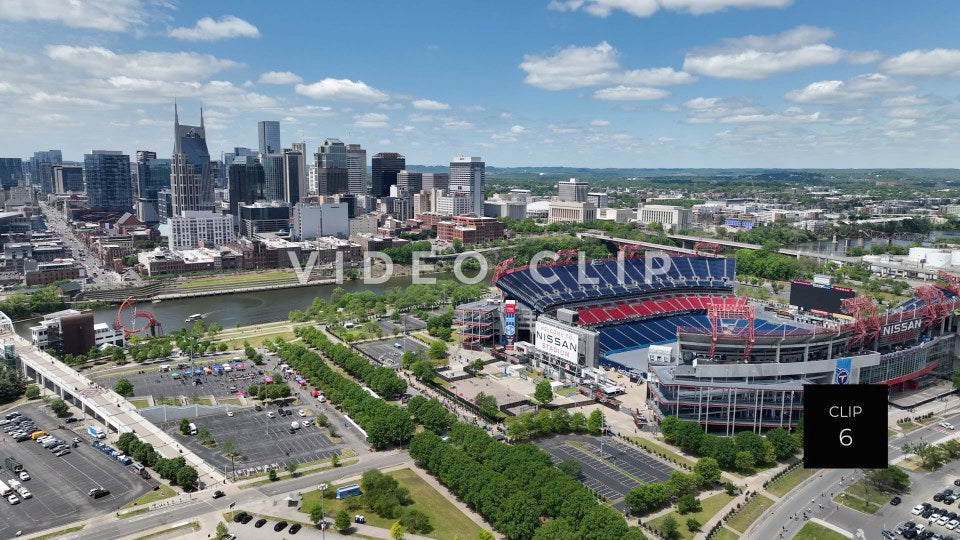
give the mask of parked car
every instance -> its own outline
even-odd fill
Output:
[[[54,453],[55,456],[62,457],[72,452],[67,448],[65,448],[61,450]]]
[[[213,495],[213,499],[217,499],[225,496],[225,493],[221,490],[216,490]]]
[[[12,494],[7,497],[9,504],[14,505],[19,503],[20,501],[19,497],[13,494]]]
[[[266,525],[267,521],[265,518],[260,518],[262,519],[257,520],[254,525],[257,528],[261,528],[265,523]]]
[[[277,523],[276,523],[273,528],[275,532],[279,532],[283,530],[289,524],[285,521],[281,521]]]
[[[919,515],[927,508],[920,504],[918,504],[911,510],[911,514],[915,515]]]
[[[288,533],[292,535],[296,534],[302,527],[299,523],[294,523],[296,524],[291,525],[289,529],[288,528]]]
[[[245,514],[241,520],[241,524],[246,524],[250,522],[253,518],[254,517],[248,514]]]
[[[98,499],[110,495],[110,491],[99,487],[89,490],[89,495],[95,499]]]
[[[245,512],[241,512],[235,515],[234,514],[233,521],[236,523],[240,523],[243,518],[247,515]]]
[[[300,409],[297,414],[301,417],[306,417],[307,415],[304,409]]]
[[[899,496],[895,496],[891,499],[890,504],[895,506],[901,504],[902,500]]]
[[[27,481],[31,479],[31,478],[27,471],[20,471],[19,476],[20,480],[23,481]]]

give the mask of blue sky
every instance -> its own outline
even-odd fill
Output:
[[[953,0],[913,2],[894,0],[576,0],[364,2],[170,2],[158,0],[0,0],[0,151],[2,156],[26,156],[39,149],[63,148],[65,159],[78,160],[91,149],[154,150],[164,156],[172,150],[172,101],[177,97],[183,122],[196,121],[203,100],[211,153],[256,145],[256,120],[280,120],[283,145],[303,138],[312,150],[328,136],[362,144],[369,152],[400,151],[414,164],[441,164],[460,154],[481,155],[491,166],[686,167],[960,167],[960,41],[955,37],[960,5]]]

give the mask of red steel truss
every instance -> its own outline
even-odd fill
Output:
[[[738,298],[736,302],[711,301],[707,306],[707,314],[712,326],[711,358],[714,357],[718,340],[722,339],[729,340],[741,340],[745,342],[743,355],[745,362],[749,361],[750,356],[755,340],[755,313],[753,307],[748,304],[746,298]],[[724,327],[724,320],[746,321],[746,326],[741,326],[737,324],[729,328]]]
[[[940,322],[950,314],[950,307],[942,290],[934,285],[923,285],[915,289],[914,293],[914,297],[923,302],[923,306],[918,310],[923,319],[922,330],[926,330]]]
[[[863,346],[870,343],[875,340],[881,330],[882,322],[878,316],[876,307],[868,297],[858,295],[854,297],[843,299],[842,304],[842,310],[846,313],[854,318],[850,341],[850,346]]]
[[[697,255],[710,255],[717,258],[721,246],[719,244],[710,242],[697,242],[694,247],[694,250]]]

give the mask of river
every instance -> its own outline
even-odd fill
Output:
[[[144,302],[136,304],[136,309],[150,312],[160,323],[164,333],[170,333],[185,325],[185,318],[192,314],[203,314],[205,323],[217,322],[225,328],[229,328],[286,319],[291,310],[308,308],[316,296],[328,300],[337,286],[341,287],[347,292],[368,290],[381,294],[392,287],[405,287],[411,283],[411,276],[399,276],[380,284],[364,284],[362,280],[347,281],[340,285],[335,284],[203,297],[168,300],[155,304]],[[95,322],[114,323],[119,305],[111,305],[93,310]],[[15,322],[16,333],[30,339],[29,329],[38,319]],[[439,279],[456,280],[452,273],[442,273],[423,277],[433,277]]]
[[[805,252],[811,252],[822,256],[845,255],[848,249],[857,246],[869,250],[873,245],[878,244],[886,245],[888,241],[884,239],[839,239],[836,243],[826,240],[787,245],[782,246],[787,249],[795,249]],[[923,241],[924,245],[929,246],[932,241],[939,238],[960,236],[960,232],[936,230],[929,233]],[[890,243],[896,246],[908,247],[914,244],[913,240],[894,239]]]

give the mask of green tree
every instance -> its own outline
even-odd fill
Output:
[[[490,532],[482,528],[476,535],[475,540],[496,540],[495,536]]]
[[[428,361],[423,360],[416,362],[412,365],[412,372],[417,379],[421,381],[432,381],[435,376],[435,370],[432,364]]]
[[[341,509],[336,515],[335,520],[335,526],[341,533],[345,533],[351,526],[351,523],[349,515],[345,509]]]
[[[120,378],[116,383],[114,389],[118,394],[124,397],[129,397],[134,395],[134,386],[128,379],[124,378]]]
[[[952,382],[954,386],[956,389],[960,389],[960,368],[956,369],[958,370],[955,370],[952,376]]]
[[[400,520],[401,524],[411,533],[420,534],[428,533],[434,529],[430,521],[429,516],[423,512],[415,509],[409,509],[404,512]]]
[[[50,407],[57,417],[63,417],[67,416],[69,412],[69,408],[67,404],[64,400],[58,398],[50,402]]]
[[[897,493],[905,491],[908,487],[910,483],[909,476],[899,467],[892,465],[886,468],[880,469],[870,469],[866,471],[865,477],[866,481],[881,491],[891,493],[895,492]]]
[[[311,509],[310,516],[310,521],[317,527],[324,517],[322,511],[321,505],[316,505]],[[348,525],[349,523],[349,515],[348,517]],[[340,511],[345,512],[345,509]]]
[[[339,459],[339,454],[334,454],[330,459],[332,468],[336,468],[339,467],[339,463],[340,457]]]
[[[192,466],[181,466],[176,473],[176,484],[187,491],[195,491],[198,487],[198,473]]]
[[[716,459],[708,456],[699,459],[693,469],[698,484],[702,486],[714,483],[720,480],[721,476],[721,469]]]
[[[552,401],[554,397],[553,394],[552,387],[548,379],[543,379],[537,383],[533,397],[541,407]]]
[[[31,384],[26,387],[25,393],[25,397],[31,400],[38,399],[40,395],[40,391],[39,387],[35,384]]]
[[[582,472],[582,464],[579,460],[572,458],[565,458],[556,466],[563,472],[574,478],[579,478]]]
[[[428,355],[431,359],[436,360],[440,360],[447,357],[446,345],[442,342],[438,341],[432,341],[428,349]]]
[[[584,432],[587,428],[587,420],[585,416],[582,412],[578,411],[570,415],[569,427],[571,431],[579,433]]]
[[[223,522],[219,522],[217,525],[215,535],[218,540],[223,540],[229,535],[229,531],[227,525]]]
[[[681,496],[678,501],[677,507],[680,514],[685,514],[693,512],[698,512],[702,510],[701,504],[698,498],[690,493],[688,493]]]
[[[393,540],[402,540],[404,537],[406,531],[402,524],[397,520],[390,528],[390,535]]]
[[[268,475],[268,479],[271,481],[277,481],[278,477],[277,473],[275,469],[270,469]]]
[[[190,423],[188,419],[185,418],[180,421],[179,428],[181,434],[185,435],[189,435],[190,431]]]
[[[291,476],[295,476],[296,471],[298,467],[298,465],[297,461],[293,460],[289,460],[286,464],[286,468],[289,473]]]
[[[0,403],[8,403],[17,400],[24,394],[26,387],[26,382],[22,375],[17,370],[4,367],[0,367]]]
[[[799,449],[796,438],[786,430],[782,428],[776,428],[767,432],[765,436],[767,440],[772,444],[776,458],[782,460],[794,455]]]
[[[751,472],[754,468],[756,464],[753,454],[748,451],[737,451],[735,458],[735,467],[742,472]]]
[[[590,433],[599,433],[604,423],[604,413],[599,409],[594,409],[590,414],[587,420],[586,431]]]
[[[695,532],[700,530],[702,524],[695,518],[691,517],[686,520],[686,525],[689,532]]]
[[[672,515],[668,514],[661,524],[660,531],[663,537],[669,540],[675,540],[681,537],[676,519]]]

